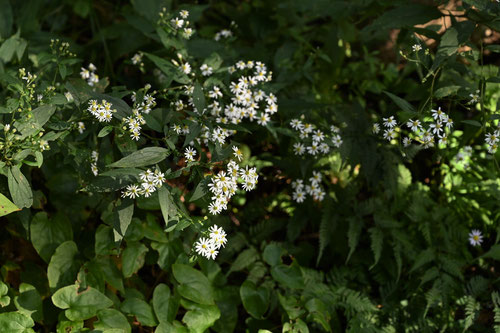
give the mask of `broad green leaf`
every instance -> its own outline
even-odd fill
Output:
[[[107,166],[110,167],[118,167],[122,168],[127,167],[140,167],[147,166],[158,163],[164,160],[169,154],[169,150],[161,147],[147,147],[140,150],[136,151],[125,157]]]
[[[325,331],[332,332],[329,322],[330,320],[330,313],[326,305],[321,300],[317,298],[313,298],[308,301],[305,306],[309,312],[312,317],[313,321],[319,323]]]
[[[2,8],[2,10],[0,10],[0,40],[4,40],[8,38],[12,33],[13,19],[13,13],[11,5],[9,0],[0,0],[0,8]]]
[[[281,263],[281,255],[282,251],[281,247],[276,244],[272,243],[266,246],[263,252],[263,258],[265,262],[271,266],[275,266]]]
[[[491,258],[500,261],[500,244],[496,244],[491,247],[490,250],[481,256],[483,258]]]
[[[148,252],[148,248],[144,244],[137,242],[128,243],[126,248],[123,252],[122,259],[122,266],[123,276],[126,278],[130,277],[140,269],[144,265],[146,253]]]
[[[165,73],[168,79],[172,79],[179,83],[184,84],[189,84],[191,81],[188,76],[183,73],[180,68],[176,67],[169,61],[161,58],[152,54],[144,53],[161,71]]]
[[[34,286],[26,283],[22,283],[19,287],[19,295],[14,298],[14,303],[19,312],[31,317],[35,321],[41,321],[43,318],[42,299],[39,293]]]
[[[295,261],[289,266],[282,264],[276,265],[271,268],[271,274],[274,279],[281,284],[289,288],[295,289],[299,289],[304,288],[304,280],[300,268]]]
[[[98,311],[97,315],[98,321],[93,323],[94,328],[98,330],[103,330],[106,332],[111,329],[117,329],[121,332],[126,333],[131,333],[131,327],[127,319],[120,311],[113,309],[104,309],[99,311]]]
[[[220,318],[220,312],[217,306],[215,305],[189,304],[191,305],[185,306],[190,310],[185,313],[182,320],[188,328],[190,332],[197,333],[201,333],[205,332],[208,328],[212,326],[216,320]]]
[[[49,264],[47,273],[50,289],[58,289],[64,286],[72,284],[75,280],[79,267],[76,266],[75,257],[78,253],[77,245],[72,241],[66,241],[60,245],[52,256]]]
[[[0,281],[0,307],[5,307],[9,305],[11,300],[9,296],[7,296],[8,290],[8,286],[4,282]]]
[[[3,216],[7,215],[13,212],[18,211],[21,209],[19,208],[6,197],[2,194],[0,192],[0,217]]]
[[[231,266],[229,271],[228,274],[231,272],[236,271],[240,271],[247,267],[258,259],[259,259],[259,255],[255,248],[251,247],[251,248],[246,249],[240,253]]]
[[[385,94],[390,97],[393,102],[397,105],[404,111],[414,113],[416,112],[413,106],[405,100],[389,92],[385,91],[384,92]]]
[[[79,291],[79,285],[71,285],[60,289],[52,295],[52,301],[55,306],[62,309],[66,309],[65,314],[67,318],[74,321],[77,320],[85,320],[95,316],[99,310],[105,309],[113,305],[113,302],[107,297],[96,289],[89,287],[83,291]]]
[[[196,201],[204,196],[208,193],[209,193],[208,186],[209,181],[210,183],[211,177],[206,177],[200,181],[194,191],[189,201],[190,202]]]
[[[455,95],[461,87],[462,86],[453,85],[452,86],[448,86],[440,88],[435,91],[434,96],[437,98],[441,98],[452,95]]]
[[[37,252],[44,261],[48,263],[50,260],[52,255],[58,246],[62,243],[73,238],[71,223],[65,216],[59,214],[50,219],[48,217],[46,212],[38,212],[31,221],[30,233],[31,241]]]
[[[103,255],[118,254],[118,248],[114,242],[113,229],[105,224],[101,224],[97,229],[95,236],[95,245],[94,247],[96,255]]]
[[[169,304],[171,293],[169,287],[162,283],[158,285],[154,289],[152,302],[153,306],[156,316],[160,322],[171,322],[173,318],[169,318]]]
[[[182,324],[177,321],[172,322],[174,323],[165,322],[161,322],[157,327],[155,331],[155,333],[188,333],[188,329],[182,325]]]
[[[177,215],[177,209],[173,201],[173,199],[171,195],[166,186],[162,186],[158,191],[158,195],[160,207],[166,227],[168,225],[168,221],[173,218]]]
[[[261,319],[267,310],[269,303],[269,290],[263,286],[257,287],[252,281],[247,280],[240,286],[240,296],[244,307],[247,312],[252,316],[257,319]]]
[[[11,333],[28,333],[35,332],[30,328],[34,326],[34,322],[30,317],[18,312],[6,312],[4,313],[0,313],[0,332]]]
[[[112,132],[113,128],[113,126],[109,126],[111,125],[103,127],[99,132],[98,135],[99,138],[107,136],[108,134]]]
[[[119,242],[123,239],[130,224],[132,220],[134,209],[134,201],[130,199],[123,199],[120,204],[120,206],[116,208],[116,211],[113,217],[113,224],[114,238],[115,242]]]
[[[137,298],[128,298],[121,304],[121,310],[124,312],[135,316],[138,321],[144,326],[148,326],[152,327],[157,325],[158,323],[155,317],[152,307],[148,303],[141,299]]]
[[[205,108],[205,96],[203,90],[203,89],[199,83],[198,82],[194,84],[193,98],[193,102],[197,110],[200,114],[202,114]]]
[[[181,296],[187,299],[197,303],[210,305],[214,304],[214,300],[212,288],[208,279],[203,273],[187,265],[181,264],[172,264],[172,271],[175,278],[180,284],[178,288],[178,291]]]
[[[33,204],[33,196],[31,188],[29,183],[26,178],[21,172],[19,166],[15,166],[8,169],[8,185],[11,196],[15,205],[20,208],[29,207]]]
[[[43,127],[54,113],[56,109],[57,108],[53,105],[46,104],[41,106],[37,108],[32,111],[33,119],[38,125],[41,129]]]

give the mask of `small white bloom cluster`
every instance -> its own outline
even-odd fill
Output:
[[[436,141],[440,144],[447,145],[448,141],[448,135],[453,126],[453,120],[445,113],[444,113],[439,106],[438,110],[432,109],[431,114],[434,120],[435,121],[428,124],[424,123],[417,119],[415,120],[409,119],[406,124],[408,128],[412,131],[412,135],[403,139],[403,145],[406,147],[410,145],[412,141],[412,138],[422,144],[423,148],[433,147]],[[394,115],[387,118],[383,118],[383,126],[385,127],[383,137],[389,141],[394,140],[397,136],[397,122],[394,118]],[[374,124],[373,129],[373,133],[378,133],[380,129],[379,124]],[[428,125],[427,129],[422,125]]]
[[[137,105],[136,97],[136,93],[134,91],[132,98],[136,106],[132,109],[133,115],[125,118],[123,118],[123,123],[127,126],[130,133],[130,137],[135,140],[138,141],[140,137],[140,131],[142,127],[146,122],[142,114],[149,114],[152,109],[156,106],[156,102],[154,97],[148,94],[144,95],[143,101]]]
[[[247,165],[245,169],[239,167],[239,165],[234,161],[230,161],[227,166],[227,171],[220,171],[217,175],[213,176],[208,186],[213,195],[211,199],[213,199],[209,206],[209,212],[214,215],[218,214],[222,211],[227,209],[227,204],[238,188],[238,181],[240,181],[242,188],[246,191],[250,191],[256,188],[258,177],[255,167],[249,168]]]
[[[208,259],[216,260],[215,259],[218,254],[221,247],[224,247],[227,241],[226,234],[222,227],[217,227],[219,226],[215,225],[209,228],[209,238],[201,237],[195,244],[195,250],[197,254],[205,257]]]
[[[100,104],[96,101],[98,100],[91,100],[89,101],[89,105],[87,109],[99,122],[110,122],[112,118],[113,113],[115,113],[117,109],[111,109],[112,105],[112,104],[103,99]]]
[[[134,65],[138,65],[143,66],[142,57],[143,59],[143,54],[141,53],[136,53],[131,59],[131,60]]]
[[[239,124],[245,119],[254,120],[260,125],[264,126],[271,120],[271,116],[278,111],[277,100],[276,96],[271,93],[266,94],[263,90],[259,88],[259,83],[269,82],[272,78],[272,74],[268,72],[266,67],[262,62],[246,61],[238,61],[233,67],[232,65],[230,72],[235,73],[239,71],[238,79],[232,81],[229,88],[230,94],[225,95],[220,87],[216,85],[211,86],[207,92],[209,103],[207,107],[215,121],[220,124]],[[236,131],[223,128],[218,126],[210,130],[208,126],[203,125],[200,135],[195,139],[200,143],[208,144],[210,141],[214,143],[224,144],[229,136],[233,135]],[[194,90],[194,86],[186,86],[184,94],[190,97],[186,104],[182,99],[177,100],[174,104],[177,111],[183,111],[190,108],[197,114],[201,113],[195,108],[192,95]],[[176,133],[185,135],[189,133],[188,125],[183,126],[175,124],[171,127]],[[203,76],[207,76],[213,74],[213,69],[205,64],[200,67]],[[189,64],[184,61],[184,65]],[[190,121],[196,121],[191,118]]]
[[[189,27],[190,22],[186,19],[189,17],[189,12],[186,10],[181,10],[178,17],[172,18],[170,22],[173,29],[177,31],[177,30],[182,29],[182,36],[187,39],[188,39],[193,35],[194,31],[193,29]]]
[[[88,69],[87,69],[83,67],[82,66],[80,74],[82,79],[87,80],[88,85],[91,86],[99,82],[99,77],[96,73],[97,69],[96,66],[91,63],[88,65]]]
[[[315,124],[305,123],[298,119],[291,119],[290,126],[301,134],[299,136],[302,141],[294,144],[293,149],[295,154],[300,156],[307,152],[309,154],[314,156],[321,153],[326,154],[330,152],[330,145],[326,142],[331,142],[330,144],[338,148],[342,145],[343,141],[339,133],[340,129],[337,127],[332,125],[330,128],[330,140],[328,140],[324,132],[316,128]]]
[[[456,154],[454,158],[454,162],[460,165],[462,165],[464,169],[468,169],[470,164],[470,160],[472,156],[473,150],[474,149],[470,146],[465,146]]]
[[[481,231],[477,230],[478,229],[473,229],[469,234],[469,241],[472,246],[480,246],[483,241],[483,237]]]
[[[84,132],[86,128],[84,123],[82,122],[78,122],[77,127],[80,134],[84,134],[82,133]]]
[[[419,44],[415,44],[412,46],[412,50],[413,52],[417,52],[421,50],[422,50],[422,46]]]
[[[215,34],[214,39],[215,41],[219,41],[223,38],[227,39],[228,38],[232,37],[233,35],[232,31],[228,29],[223,29]]]
[[[313,200],[322,201],[326,193],[321,186],[322,176],[319,171],[313,171],[313,176],[309,178],[309,184],[304,185],[304,180],[300,179],[297,179],[292,182],[292,187],[294,190],[292,197],[296,202],[301,203],[305,201],[307,195],[312,196]]]
[[[468,94],[471,99],[468,103],[469,104],[473,104],[478,103],[480,96],[480,90],[476,90],[475,93]]]
[[[97,163],[99,155],[97,151],[92,151],[91,158],[91,170],[95,177],[96,175],[97,177],[98,173]]]
[[[24,68],[20,68],[19,71],[19,76],[24,80],[28,83],[26,84],[31,84],[35,79],[36,81],[37,75],[35,74],[31,74],[30,72],[26,72],[26,69]]]
[[[153,173],[149,168],[146,171],[139,174],[141,182],[140,184],[134,184],[128,185],[124,191],[122,191],[122,197],[128,197],[134,199],[140,196],[148,197],[152,195],[157,189],[161,187],[165,179],[164,173],[163,173],[156,169]]]
[[[485,141],[488,145],[488,152],[491,154],[495,154],[498,148],[498,143],[500,140],[500,122],[499,125],[496,130],[491,133],[487,133],[485,139]]]

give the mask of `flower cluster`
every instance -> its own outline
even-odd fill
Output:
[[[89,105],[87,109],[99,122],[110,122],[112,118],[113,113],[115,113],[117,109],[111,109],[112,105],[112,104],[103,99],[100,104],[96,101],[98,100],[91,100],[89,101]]]
[[[225,246],[226,242],[227,242],[226,233],[221,227],[215,225],[209,228],[209,238],[202,237],[196,242],[195,247],[196,253],[209,259],[215,260],[215,259],[219,252],[220,248]]]
[[[96,73],[97,69],[96,66],[91,63],[88,65],[88,69],[87,69],[83,67],[81,69],[80,75],[82,79],[87,80],[87,82],[89,86],[93,86],[97,83],[99,82],[99,77]]]
[[[153,173],[149,168],[146,171],[139,174],[140,179],[142,183],[128,185],[124,191],[122,191],[122,197],[128,197],[134,199],[140,196],[148,197],[152,195],[157,189],[161,187],[165,179],[164,173],[163,173],[156,169]]]
[[[325,154],[329,153],[331,147],[327,142],[339,149],[343,141],[339,134],[340,130],[338,127],[332,125],[330,128],[330,137],[327,141],[327,135],[313,124],[305,123],[298,119],[291,119],[290,125],[293,129],[299,132],[299,137],[301,141],[294,144],[293,146],[295,154],[300,156],[307,152],[309,154],[314,156],[321,153]]]
[[[215,34],[214,39],[215,41],[219,41],[223,38],[227,39],[228,38],[232,37],[233,35],[232,31],[228,29],[223,29]]]
[[[227,171],[220,171],[217,175],[213,176],[208,186],[213,195],[211,199],[213,200],[209,205],[209,212],[214,215],[218,214],[222,211],[227,209],[227,204],[238,188],[238,181],[240,181],[242,187],[246,192],[255,189],[258,179],[258,175],[255,167],[251,168],[247,166],[244,168],[240,168],[238,164],[234,161],[230,161],[227,166]]]
[[[144,96],[142,102],[138,103],[136,99],[136,95],[135,91],[132,96],[135,107],[132,109],[133,115],[122,119],[130,133],[130,137],[135,140],[139,140],[141,127],[146,124],[146,122],[142,114],[149,114],[152,109],[157,105],[155,99],[152,95],[146,94]],[[149,88],[149,85],[145,87]]]
[[[491,133],[487,133],[486,136],[485,141],[488,145],[488,153],[493,154],[497,151],[498,147],[498,143],[500,140],[500,122],[499,125],[496,130]]]
[[[91,158],[91,170],[95,177],[96,175],[97,177],[98,173],[97,163],[99,155],[97,151],[92,151]]]
[[[434,121],[429,123],[423,123],[417,119],[416,120],[410,119],[407,121],[406,125],[412,132],[408,137],[403,138],[403,144],[406,148],[412,143],[412,139],[418,142],[420,142],[423,148],[429,148],[434,146],[436,142],[441,145],[447,145],[448,141],[448,135],[453,126],[453,121],[440,107],[436,110],[432,108],[431,114]],[[392,115],[391,117],[383,118],[383,122],[384,130],[383,137],[389,141],[394,140],[397,136],[397,122]],[[379,124],[374,124],[372,132],[377,133],[381,130]]]
[[[471,157],[472,157],[473,149],[471,146],[465,146],[455,155],[454,160],[455,163],[461,165],[464,169],[468,169]]]
[[[293,198],[296,202],[301,203],[305,201],[307,195],[312,196],[313,200],[322,201],[326,193],[321,186],[322,176],[319,171],[313,171],[313,176],[309,178],[309,184],[304,185],[304,180],[300,179],[297,179],[292,182],[292,187],[294,191],[292,195]]]
[[[180,32],[180,33],[185,39],[189,39],[194,33],[194,31],[190,26],[189,28],[190,23],[187,19],[189,16],[189,12],[186,10],[182,10],[179,12],[179,16],[173,17],[170,20],[169,25],[171,29],[176,32]],[[161,13],[160,11],[161,22],[164,23],[168,22],[166,20],[168,16],[165,7]]]
[[[135,65],[139,65],[141,67],[145,66],[144,65],[143,61],[142,63],[143,54],[139,52],[140,53],[136,53],[131,59],[132,63]]]
[[[474,229],[469,233],[469,241],[472,246],[480,246],[483,241],[483,237],[481,231]]]

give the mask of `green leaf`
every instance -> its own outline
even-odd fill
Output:
[[[193,102],[197,110],[200,114],[202,114],[205,108],[205,96],[203,90],[201,86],[197,81],[194,86],[193,97]]]
[[[54,113],[56,111],[56,107],[53,105],[42,105],[32,111],[33,119],[38,125],[41,129],[43,127]]]
[[[113,309],[104,309],[97,312],[98,321],[93,322],[94,328],[98,330],[104,330],[104,332],[109,332],[106,330],[115,329],[121,330],[118,332],[127,333],[131,333],[131,327],[127,319],[120,311]]]
[[[144,244],[137,242],[131,242],[127,244],[127,248],[123,251],[122,260],[122,267],[123,275],[126,279],[130,277],[140,269],[144,265],[146,253],[148,252],[148,248]]]
[[[330,315],[327,307],[321,300],[317,298],[313,298],[308,301],[305,306],[311,315],[313,320],[321,325],[325,331],[332,332],[329,322],[330,320]]]
[[[26,333],[35,332],[30,328],[34,326],[34,322],[30,317],[18,312],[8,312],[4,313],[0,313],[0,332],[17,333]]]
[[[189,84],[191,81],[188,76],[183,73],[178,67],[176,67],[169,61],[148,53],[144,53],[161,71],[165,73],[168,79],[172,79],[179,83],[184,84]]]
[[[384,92],[385,94],[391,98],[393,102],[397,105],[404,111],[414,113],[416,112],[413,106],[405,100],[389,92],[385,91]]]
[[[113,128],[113,126],[109,125],[104,127],[99,131],[98,136],[99,138],[107,136],[108,134],[112,132]]]
[[[289,266],[282,264],[276,265],[271,268],[271,274],[274,279],[278,282],[286,287],[294,289],[300,289],[304,288],[304,280],[300,268],[295,261]]]
[[[211,177],[206,177],[200,181],[194,191],[189,201],[190,202],[196,201],[204,196],[209,192],[208,188],[208,184],[211,180]]]
[[[19,295],[14,298],[14,303],[19,312],[27,316],[31,316],[34,321],[41,321],[43,318],[42,301],[41,297],[39,293],[34,286],[26,283],[22,283],[19,287]]]
[[[57,215],[49,220],[46,212],[38,212],[32,220],[30,231],[31,241],[36,251],[44,261],[48,263],[50,260],[57,247],[62,243],[73,238],[71,223],[69,221],[64,215]]]
[[[478,127],[480,127],[483,125],[479,122],[474,120],[462,120],[461,122],[466,124]]]
[[[50,288],[54,289],[58,289],[64,286],[72,284],[75,280],[79,268],[76,264],[74,258],[78,253],[77,245],[72,241],[66,241],[58,247],[52,257],[48,266],[47,275]]]
[[[11,5],[9,0],[0,0],[0,8],[2,8],[2,10],[0,10],[0,40],[5,39],[6,39],[12,34],[13,18],[13,13]]]
[[[158,195],[160,207],[165,223],[165,225],[168,225],[168,221],[172,218],[174,218],[177,214],[177,209],[173,201],[173,199],[170,193],[166,187],[167,186],[162,186],[158,191]]]
[[[240,296],[244,307],[247,312],[252,316],[257,319],[261,319],[267,310],[269,303],[269,290],[263,286],[257,287],[252,281],[247,280],[240,286]]]
[[[180,284],[178,288],[178,291],[181,296],[187,299],[197,303],[210,305],[214,303],[214,298],[212,288],[208,279],[203,273],[187,265],[181,264],[172,264],[172,270],[175,278]]]
[[[125,157],[113,163],[108,165],[108,167],[118,167],[122,168],[127,167],[141,167],[150,165],[158,163],[164,160],[169,154],[169,150],[161,147],[147,147],[140,150],[136,151]]]
[[[158,324],[156,319],[152,307],[148,303],[141,299],[132,297],[133,298],[128,298],[123,302],[121,306],[121,310],[126,313],[134,315],[139,322],[144,326],[148,326],[152,327]]]
[[[500,261],[500,244],[496,244],[491,247],[489,251],[482,255],[481,258],[491,258]]]
[[[190,304],[185,307],[189,309],[183,317],[182,321],[186,324],[190,332],[197,333],[202,333],[206,331],[209,327],[212,327],[216,320],[220,318],[220,313],[219,308],[215,305]]]
[[[5,307],[9,305],[11,300],[9,296],[7,296],[8,292],[8,287],[4,282],[0,281],[0,307]]]
[[[158,285],[154,289],[152,302],[153,304],[153,308],[158,319],[160,323],[165,322],[171,322],[173,318],[169,317],[169,304],[171,293],[169,287],[162,283]]]
[[[281,255],[282,251],[281,247],[276,244],[272,243],[266,246],[263,252],[263,258],[265,262],[271,266],[275,266],[281,263]]]
[[[29,183],[26,178],[21,172],[19,166],[14,166],[8,169],[8,185],[14,204],[20,208],[29,207],[33,204],[33,196],[31,188]]]
[[[435,91],[434,96],[437,98],[441,98],[452,95],[456,95],[456,94],[461,87],[462,86],[453,85],[452,86],[448,86],[440,88]]]
[[[354,252],[357,246],[363,225],[363,220],[359,218],[351,217],[349,220],[348,241],[349,249],[349,253],[345,263],[347,263]]]
[[[114,215],[113,224],[114,238],[115,242],[119,242],[123,239],[130,224],[132,220],[134,209],[134,201],[130,199],[123,199],[121,202],[119,208],[118,206]]]
[[[228,273],[229,274],[234,271],[240,271],[244,269],[254,262],[258,259],[259,259],[259,255],[255,248],[251,247],[241,252],[232,264]]]
[[[2,194],[0,192],[0,217],[3,216],[7,215],[13,212],[18,211],[21,209],[19,208],[6,197]]]
[[[160,38],[161,43],[165,46],[166,49],[170,49],[171,47],[178,50],[183,48],[183,44],[176,39],[175,37],[168,35],[162,27],[158,27],[156,30],[157,33]]]
[[[72,285],[60,289],[54,293],[51,299],[54,305],[59,308],[66,310],[65,314],[67,318],[73,321],[80,320],[85,320],[95,316],[99,310],[105,309],[113,305],[113,302],[107,297],[96,289],[89,287],[83,291],[79,291],[79,285]]]
[[[383,245],[383,233],[381,229],[376,227],[373,227],[368,230],[370,234],[371,240],[371,248],[374,255],[374,262],[370,268],[371,269],[377,264],[380,259],[382,253]]]

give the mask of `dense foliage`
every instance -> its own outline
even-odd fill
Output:
[[[499,266],[500,254],[500,184],[497,146],[500,139],[500,75],[500,2],[491,0],[435,1],[380,0],[188,1],[156,0],[0,0],[0,332],[427,332],[500,332]]]

